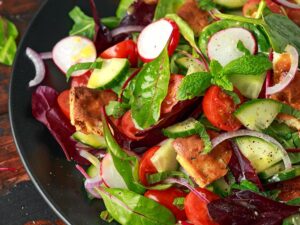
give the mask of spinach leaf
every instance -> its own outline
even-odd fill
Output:
[[[191,184],[193,183],[192,180],[190,180],[189,176],[184,173],[180,171],[166,171],[164,172],[152,174],[147,177],[147,180],[149,184],[154,184],[163,181],[168,178],[171,177],[178,177],[187,179]]]
[[[116,12],[116,16],[119,18],[123,18],[127,13],[127,11],[130,6],[131,4],[132,6],[132,2],[133,4],[135,0],[121,0],[119,4]]]
[[[12,65],[16,52],[17,49],[16,40],[18,33],[17,29],[13,23],[6,19],[0,16],[0,63],[2,63],[6,65]]]
[[[112,135],[107,123],[106,119],[104,117],[104,112],[102,112],[102,119],[104,135],[107,144],[107,148],[112,157],[114,165],[126,184],[127,188],[137,193],[142,193],[146,190],[145,189],[138,181],[138,176],[137,172],[138,164],[138,159],[134,156],[129,156],[118,144]]]
[[[201,9],[204,10],[208,11],[213,9],[216,8],[216,3],[214,1],[210,0],[200,0],[198,4]]]
[[[157,5],[156,8],[154,16],[154,20],[157,20],[162,18],[166,16],[167,14],[176,13],[178,8],[186,1],[184,0],[160,0]]]
[[[232,184],[231,186],[231,190],[235,189],[236,190],[248,190],[258,193],[260,193],[260,191],[258,187],[252,182],[248,180],[242,180],[239,184],[237,183]]]
[[[268,70],[272,68],[272,63],[268,58],[267,56],[263,55],[246,55],[234,60],[229,63],[224,67],[223,72],[226,75],[235,75],[239,74],[246,75],[260,75]]]
[[[123,225],[174,225],[176,222],[174,215],[166,208],[160,204],[151,199],[145,197],[128,190],[121,189],[99,188],[96,189],[103,199],[107,210],[114,219],[118,222]]]
[[[108,105],[105,107],[106,113],[108,116],[112,116],[117,119],[121,117],[130,107],[128,104],[119,102],[117,101],[110,101]]]
[[[184,204],[185,198],[183,197],[178,197],[174,199],[173,204],[175,206],[179,209],[182,210],[184,209]]]
[[[79,63],[74,65],[69,68],[66,74],[66,77],[67,81],[68,81],[70,77],[71,77],[74,72],[78,71],[94,69],[101,69],[102,65],[102,61],[99,59],[98,59],[94,62]]]
[[[195,35],[193,31],[189,25],[182,19],[177,15],[175,14],[167,14],[166,17],[174,21],[178,26],[181,34],[189,43],[193,48],[198,49],[198,47],[195,41]]]
[[[249,50],[245,47],[244,43],[240,40],[239,39],[237,46],[238,50],[246,55],[250,55],[251,54]]]
[[[269,49],[270,45],[268,39],[265,34],[266,33],[259,28],[261,27],[258,27],[253,24],[246,22],[249,20],[242,22],[244,21],[238,21],[226,19],[225,19],[218,21],[211,24],[204,28],[204,29],[201,33],[198,43],[199,47],[203,53],[207,56],[207,45],[210,38],[213,35],[218,31],[233,27],[242,27],[248,30],[253,33],[255,37],[258,44],[258,48],[259,52],[267,52]],[[238,16],[233,16],[231,17],[235,18]],[[249,18],[242,17],[242,18],[249,19]],[[254,19],[250,19],[251,21]]]
[[[270,13],[270,14],[263,18],[265,23],[262,25],[269,36],[273,49],[278,52],[283,52],[286,46],[286,45],[290,44],[294,46],[297,50],[299,53],[300,51],[300,28],[287,17],[279,14]]]
[[[159,120],[161,104],[167,94],[170,76],[169,61],[168,53],[166,47],[156,59],[149,63],[145,64],[139,73],[136,77],[135,86],[133,93],[132,110],[132,114],[133,120],[138,128],[143,129],[148,128],[153,125]]]
[[[211,77],[210,73],[204,72],[199,72],[191,74],[190,74],[183,78],[182,82],[181,83],[177,92],[177,99],[181,101],[194,98],[195,97],[203,95],[206,90],[211,84]]]
[[[216,60],[212,60],[210,63],[210,67],[212,78],[212,84],[214,84],[224,89],[225,90],[229,91],[233,91],[233,86],[232,82],[230,82],[228,78],[224,72],[223,73],[223,68],[221,64],[217,61]]]

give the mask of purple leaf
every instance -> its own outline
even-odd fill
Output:
[[[58,105],[57,100],[58,94],[53,88],[46,86],[40,86],[32,93],[32,113],[35,118],[46,126],[52,135],[56,140],[59,144],[63,150],[67,160],[73,159],[80,164],[85,165],[89,165],[88,161],[81,157],[76,149],[76,144],[77,142],[71,139],[71,135],[75,132],[75,127],[72,126],[69,121],[61,111]]]
[[[112,36],[110,30],[105,27],[100,21],[100,17],[95,4],[94,0],[90,0],[90,5],[92,12],[95,24],[95,32],[94,41],[97,51],[97,52],[101,52],[108,48],[112,46],[113,44]]]
[[[249,191],[239,191],[226,198],[214,200],[208,204],[208,210],[210,215],[214,221],[221,225],[281,225],[284,218],[299,212],[299,206],[291,206],[271,200],[267,198],[253,192]]]
[[[229,166],[230,170],[235,178],[236,181],[239,182],[246,179],[252,182],[258,186],[261,191],[263,191],[263,187],[259,178],[255,170],[251,164],[251,163],[241,152],[236,144],[232,142],[233,152],[231,159],[228,166]]]

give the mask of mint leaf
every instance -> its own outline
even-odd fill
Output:
[[[237,47],[239,51],[244,53],[246,55],[250,55],[251,54],[249,50],[245,47],[244,43],[240,40],[239,39],[237,46]]]
[[[225,66],[223,70],[223,74],[228,75],[240,75],[238,74],[245,75],[260,75],[264,73],[268,70],[272,68],[272,63],[268,58],[267,56],[261,55],[246,55],[232,61]]]
[[[132,117],[135,124],[137,128],[144,129],[148,128],[153,125],[159,120],[160,114],[161,104],[166,96],[167,94],[170,76],[169,60],[168,53],[165,47],[161,54],[154,60],[144,65],[143,67],[136,77],[135,83],[135,87],[133,93],[133,99],[131,107],[132,109]]]
[[[177,92],[177,99],[181,101],[194,98],[195,97],[199,96],[204,95],[205,90],[211,85],[211,76],[209,73],[205,72],[198,72],[196,73],[190,74],[185,77],[184,78],[181,83]]]
[[[131,107],[127,104],[116,101],[110,101],[108,105],[105,108],[106,112],[108,116],[112,116],[117,119],[121,117],[121,116]]]
[[[224,74],[222,65],[217,61],[216,60],[212,60],[210,64],[210,69],[212,76],[212,83],[224,89],[224,90],[233,91],[233,86],[232,82],[229,81],[228,77]]]

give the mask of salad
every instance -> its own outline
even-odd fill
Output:
[[[250,225],[300,224],[300,90],[299,54],[300,50],[300,6],[298,1],[270,0],[214,0],[121,0],[114,17],[99,18],[94,1],[90,0],[93,18],[76,6],[69,14],[74,23],[69,36],[59,41],[50,53],[38,53],[28,47],[26,53],[36,68],[36,77],[28,83],[33,88],[32,111],[34,117],[46,126],[62,148],[68,160],[72,160],[84,178],[84,186],[89,198],[104,202],[107,210],[99,212],[101,219],[128,225],[169,225],[173,224],[196,225]],[[61,71],[70,85],[69,89],[59,93],[52,87],[41,85],[46,73],[43,60],[52,60]]]

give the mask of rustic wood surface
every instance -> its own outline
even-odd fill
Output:
[[[0,172],[0,203],[6,199],[10,192],[18,191],[15,186],[20,182],[29,181],[29,178],[21,162],[14,143],[9,123],[8,108],[8,98],[9,84],[12,68],[0,64],[0,168],[7,167],[16,169],[16,171],[12,171]],[[19,37],[19,41],[26,30],[31,19],[40,6],[45,0],[0,0],[0,15],[12,21],[17,27],[20,33]],[[24,224],[29,225],[34,224],[46,225],[55,224],[60,225],[64,224],[60,221],[55,219],[55,221],[49,221],[49,218],[39,218],[42,220],[29,221]],[[28,185],[32,188],[31,193],[36,191],[31,184]],[[40,197],[37,201],[41,201],[41,204],[45,204]],[[16,224],[16,220],[8,223],[11,224]],[[5,207],[9,207],[9,205],[5,202]],[[24,193],[24,188],[22,185],[21,189]],[[0,225],[2,220],[2,216],[0,216]],[[47,208],[46,204],[42,206]],[[52,214],[50,218],[54,218]],[[10,201],[9,197],[7,201]]]

